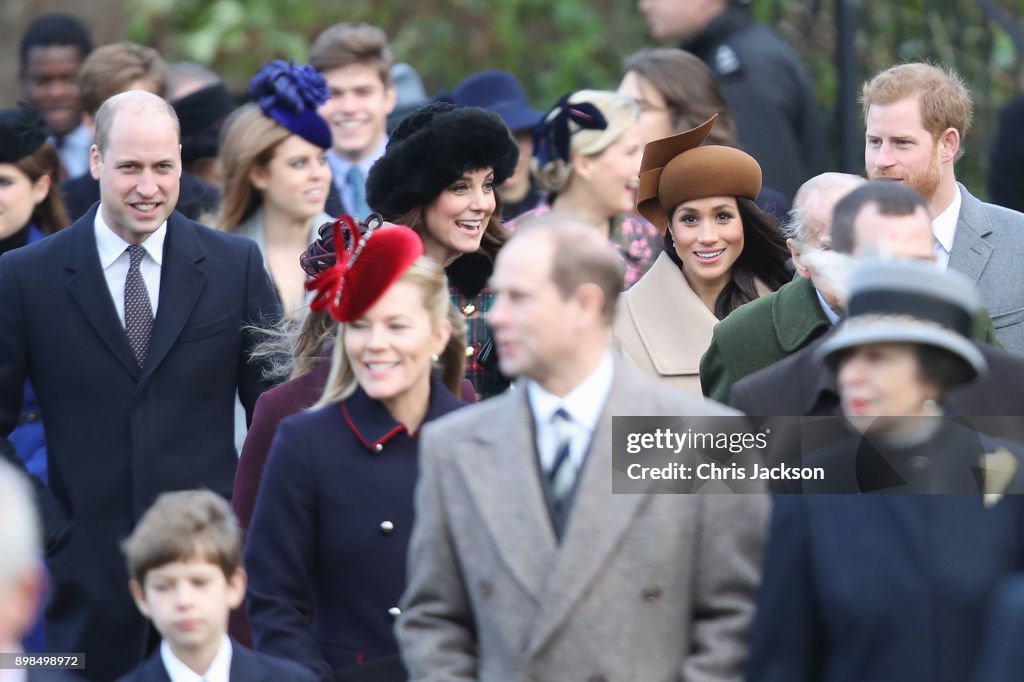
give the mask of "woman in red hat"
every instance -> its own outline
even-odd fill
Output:
[[[519,149],[504,121],[497,114],[477,107],[461,107],[438,101],[416,110],[403,120],[390,136],[384,155],[374,163],[366,179],[366,198],[371,209],[388,221],[409,226],[423,238],[425,254],[444,266],[450,285],[451,301],[466,319],[468,345],[466,374],[482,398],[502,392],[510,383],[501,375],[486,319],[494,296],[486,286],[498,251],[508,238],[508,231],[501,225],[502,203],[495,189],[515,172]]]
[[[738,149],[717,145],[701,146],[714,124],[714,117],[697,128],[646,144],[641,168],[637,211],[664,233],[664,252],[639,282],[623,295],[613,329],[614,343],[626,359],[644,372],[700,396],[699,361],[710,343],[714,325],[740,305],[776,289],[791,279],[786,267],[788,250],[774,220],[753,204],[761,186],[761,169],[754,159]]]
[[[339,322],[330,374],[323,395],[313,409],[283,419],[274,439],[247,537],[245,557],[250,576],[248,611],[257,650],[305,664],[329,680],[373,672],[369,680],[403,679],[392,628],[397,603],[405,585],[405,556],[413,518],[413,492],[418,474],[417,435],[424,424],[463,405],[451,392],[458,387],[465,360],[463,330],[452,324],[445,273],[435,261],[423,256],[422,239],[406,226],[371,227],[363,233],[351,222],[352,239],[346,249],[338,227],[334,239],[339,248],[336,262],[307,285],[316,292],[311,306],[314,311],[326,310]]]
[[[304,274],[295,259],[317,236],[317,227],[332,218],[323,212],[331,184],[331,172],[325,156],[331,145],[331,133],[327,123],[317,112],[317,107],[327,99],[327,88],[322,76],[308,65],[297,66],[278,60],[264,66],[250,81],[248,92],[253,102],[238,109],[228,121],[219,155],[225,186],[219,228],[249,237],[258,243],[286,315],[299,320],[305,312]]]

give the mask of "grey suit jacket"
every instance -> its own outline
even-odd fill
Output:
[[[763,495],[612,494],[612,415],[693,415],[734,414],[727,407],[673,390],[643,376],[617,359],[612,389],[589,450],[564,539],[557,545],[539,481],[527,391],[511,391],[432,423],[424,429],[421,444],[421,476],[416,495],[416,520],[409,551],[409,581],[395,631],[412,681],[616,680],[644,682],[742,680],[747,634],[758,584],[769,500]]]
[[[949,263],[949,267],[964,274],[974,282],[991,316],[998,341],[1011,353],[1024,356],[1024,255],[1024,214],[980,201],[959,184],[962,202]]]

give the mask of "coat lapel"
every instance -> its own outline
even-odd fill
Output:
[[[555,537],[537,474],[532,419],[525,390],[514,390],[491,400],[503,402],[501,413],[504,417],[485,433],[478,433],[473,440],[464,443],[467,447],[456,459],[470,493],[506,564],[527,592],[539,599],[550,577],[550,569],[557,549]]]
[[[961,193],[962,202],[952,249],[950,254],[949,267],[965,275],[975,283],[979,281],[992,253],[992,247],[984,238],[994,230],[984,211],[980,201],[958,184],[958,189]]]
[[[92,327],[114,356],[132,376],[138,376],[140,370],[127,339],[124,327],[119,319],[100,264],[94,231],[94,222],[97,208],[95,206],[67,230],[72,231],[66,262],[68,292]]]
[[[230,680],[244,680],[248,682],[260,682],[268,678],[268,672],[255,656],[233,639],[231,639],[232,655],[229,676]]]
[[[612,416],[641,413],[646,402],[644,393],[633,386],[617,363],[610,394],[588,451],[587,459],[554,572],[550,577],[542,600],[543,610],[532,635],[528,649],[530,655],[537,652],[565,619],[616,549],[639,511],[651,500],[647,494],[612,494]]]
[[[140,385],[148,379],[166,356],[177,339],[197,302],[205,281],[205,273],[198,265],[205,257],[192,224],[178,213],[172,213],[168,220],[167,233],[163,261],[161,268],[160,297],[148,354],[143,368]]]

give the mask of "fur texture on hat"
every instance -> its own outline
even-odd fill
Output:
[[[518,147],[504,121],[496,114],[477,107],[459,107],[446,103],[433,103],[418,109],[404,119],[389,139],[385,153],[371,168],[366,181],[366,200],[373,211],[378,212],[387,220],[395,220],[417,206],[424,206],[436,199],[447,186],[467,172],[489,167],[494,169],[494,185],[499,185],[512,175],[518,161]]]

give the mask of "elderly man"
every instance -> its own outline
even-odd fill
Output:
[[[249,240],[206,228],[176,213],[181,169],[178,123],[172,108],[155,94],[134,90],[111,97],[96,115],[96,141],[91,150],[91,168],[100,185],[101,202],[70,227],[49,238],[0,256],[0,439],[16,426],[25,378],[30,379],[38,397],[47,437],[50,487],[39,490],[48,539],[47,560],[55,590],[46,608],[47,642],[51,650],[87,653],[89,679],[109,681],[132,668],[146,652],[145,626],[124,589],[128,577],[117,545],[161,491],[202,487],[230,496],[237,459],[233,438],[235,392],[250,413],[265,385],[262,366],[249,360],[257,339],[251,328],[276,322],[281,311],[256,245]]]
[[[705,395],[722,402],[728,398],[732,384],[747,375],[782,359],[825,333],[837,319],[840,309],[835,290],[837,286],[833,273],[819,267],[821,261],[836,262],[821,253],[832,250],[832,214],[836,203],[849,192],[865,182],[862,178],[848,174],[829,172],[814,177],[802,185],[797,193],[786,228],[787,242],[799,277],[773,293],[759,298],[739,308],[716,325],[710,345],[702,360],[700,368],[701,387]],[[849,243],[841,240],[840,247]]]
[[[497,297],[489,315],[503,373],[520,378],[517,389],[435,422],[424,430],[415,525],[409,551],[409,581],[396,631],[411,680],[694,680],[741,680],[752,599],[757,587],[767,501],[764,495],[612,495],[612,415],[728,415],[722,406],[669,389],[630,370],[609,351],[610,327],[622,276],[620,261],[596,231],[553,212],[527,226],[502,250],[491,282]]]
[[[878,74],[864,85],[862,93],[865,121],[865,163],[869,179],[893,179],[919,191],[927,201],[932,220],[937,264],[943,269],[949,267],[960,272],[974,282],[992,318],[998,340],[1010,352],[1024,355],[1024,267],[1024,214],[979,201],[955,180],[955,163],[963,153],[963,141],[971,122],[972,104],[969,92],[957,74],[929,64],[911,63],[894,66]]]
[[[930,219],[925,203],[918,193],[895,183],[872,182],[848,194],[837,204],[833,224],[833,240],[838,249],[849,237],[854,258],[877,257],[933,261],[934,249]],[[773,365],[737,381],[730,392],[729,404],[749,414],[768,415],[829,415],[838,413],[838,398],[833,377],[813,356],[814,349],[828,336],[823,335],[800,350]],[[1016,379],[1024,373],[1024,360],[989,345],[994,339],[991,322],[983,309],[974,317],[973,339],[990,342],[977,344],[990,366],[990,376],[959,388],[951,394],[951,404],[958,414],[985,416],[1024,414],[1024,386]],[[845,309],[845,286],[838,298]]]

